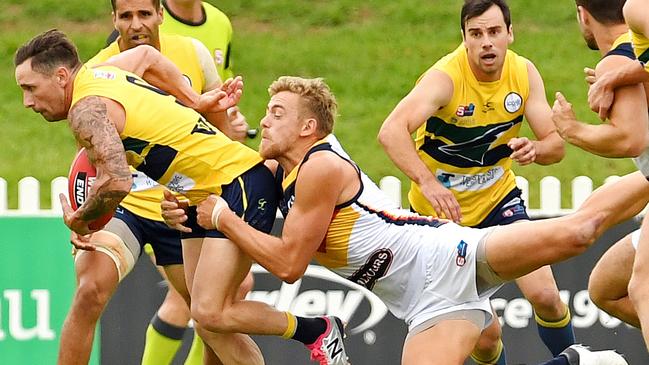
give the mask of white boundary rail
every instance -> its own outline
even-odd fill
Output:
[[[569,204],[570,208],[562,208],[561,199],[561,183],[555,176],[546,176],[540,180],[540,204],[529,204],[529,181],[519,175],[516,179],[518,187],[523,191],[523,198],[527,204],[530,217],[542,217],[564,215],[579,207],[593,191],[593,182],[588,176],[579,176],[573,179],[571,184],[572,200]],[[40,209],[40,182],[33,177],[25,177],[18,182],[18,209],[8,209],[7,183],[5,179],[0,178],[0,216],[61,216],[61,208],[58,195],[63,192],[67,197],[67,177],[57,177],[50,182],[51,188],[51,209]],[[403,188],[399,179],[393,176],[386,176],[380,180],[380,188],[398,204],[401,205],[401,192]],[[619,176],[611,176],[606,179],[606,183],[615,180]]]

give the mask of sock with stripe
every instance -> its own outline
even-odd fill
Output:
[[[544,320],[535,314],[535,318],[539,335],[541,339],[552,354],[553,356],[557,356],[564,350],[575,343],[575,337],[573,328],[571,322],[571,316],[569,308],[566,305],[566,314],[559,320],[551,322]]]
[[[301,342],[306,345],[314,343],[318,338],[321,335],[327,330],[327,324],[325,320],[321,318],[308,318],[295,316],[289,312],[285,312],[288,320],[288,326],[286,332],[281,336],[287,339],[293,339]]]
[[[203,354],[204,346],[203,342],[198,334],[194,330],[194,334],[192,344],[190,350],[184,363],[184,365],[203,365]]]
[[[506,365],[506,356],[505,352],[504,345],[501,338],[498,344],[497,350],[495,351],[494,355],[490,356],[487,358],[483,358],[478,356],[474,353],[471,354],[471,357],[476,364],[481,365],[489,365],[493,364],[498,365]]]
[[[175,356],[182,343],[182,339],[186,329],[185,327],[178,327],[165,322],[157,316],[157,312],[152,319],[147,329],[146,334],[145,345],[141,365],[153,365],[170,364]]]

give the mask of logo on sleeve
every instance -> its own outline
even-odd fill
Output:
[[[221,65],[223,64],[225,59],[223,50],[219,49],[215,49],[214,52],[214,60],[216,64],[220,66]]]

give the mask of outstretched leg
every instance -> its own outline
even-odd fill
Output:
[[[583,252],[608,228],[639,213],[649,200],[649,183],[641,173],[633,173],[625,176],[615,182],[602,186],[591,195],[578,211],[568,216],[531,222],[524,222],[506,226],[496,227],[487,237],[485,242],[487,261],[495,273],[504,280],[511,280],[524,275],[541,267],[573,257]]]

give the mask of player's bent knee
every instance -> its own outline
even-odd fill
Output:
[[[87,313],[95,313],[98,317],[110,299],[113,290],[107,290],[94,280],[83,280],[79,285],[76,291],[73,305],[80,308]]]
[[[569,221],[563,228],[565,238],[563,242],[557,241],[557,248],[566,250],[566,257],[573,257],[583,253],[595,242],[600,224],[600,220],[594,217],[585,216],[582,214]]]
[[[606,305],[608,299],[606,286],[602,284],[600,271],[596,265],[594,269],[589,278],[588,287],[588,292],[592,302],[597,306],[601,308]]]
[[[629,297],[637,310],[638,305],[641,304],[645,305],[649,299],[649,283],[643,278],[639,277],[634,273],[629,282],[628,289]]]
[[[196,299],[191,306],[191,316],[193,320],[203,328],[211,332],[226,333],[230,333],[231,323],[225,310],[221,308],[217,308],[208,304],[201,305]]]
[[[562,301],[557,290],[544,288],[539,290],[535,290],[530,293],[526,293],[526,297],[530,302],[534,308],[536,312],[542,311],[545,312],[559,312],[558,315],[563,315],[565,311],[565,305]]]

